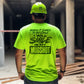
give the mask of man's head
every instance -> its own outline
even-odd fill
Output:
[[[47,12],[46,7],[43,3],[39,2],[37,2],[34,4],[33,5],[31,9],[30,14],[32,14],[32,19],[35,21],[33,22],[39,23],[43,23],[46,18],[46,16]]]

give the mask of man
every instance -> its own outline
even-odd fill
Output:
[[[54,26],[44,22],[46,18],[47,10],[46,12],[46,7],[43,3],[39,2],[36,3],[32,6],[30,14],[32,14],[32,18],[34,22],[28,25],[23,27],[24,28],[21,28],[14,45],[15,48],[17,48],[16,53],[16,63],[18,74],[20,79],[24,79],[24,84],[58,84],[58,74],[59,74],[59,79],[61,79],[64,75],[66,63],[66,59],[65,50],[66,45],[62,35],[60,31],[57,27]],[[58,49],[58,52],[59,50],[61,61],[60,59],[61,67],[60,65],[61,69],[59,73],[58,73],[57,74],[56,63],[56,49]],[[26,52],[26,65],[25,74],[23,73],[21,69],[22,60],[22,56],[24,49]]]

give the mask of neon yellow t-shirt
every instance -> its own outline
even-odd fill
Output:
[[[56,79],[57,77],[58,79],[58,75],[56,67],[56,49],[60,49],[66,47],[66,45],[62,35],[59,29],[58,28],[47,23],[32,23],[28,25],[23,27],[24,28],[21,28],[16,40],[14,46],[15,48],[25,50],[26,52],[26,65],[25,74],[28,79],[33,81],[46,82],[52,81]]]

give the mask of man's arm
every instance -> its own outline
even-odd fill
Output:
[[[16,62],[17,71],[20,79],[23,79],[24,77],[24,73],[22,73],[22,66],[21,68],[22,64],[22,55],[24,50],[17,49],[16,52],[15,58]]]
[[[63,71],[65,71],[66,65],[66,48],[61,48],[63,49],[59,49],[58,51],[60,55],[60,69]],[[64,73],[62,72],[60,72],[59,75],[61,76],[60,79],[63,77]]]

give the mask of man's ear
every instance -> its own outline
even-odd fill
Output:
[[[44,17],[44,20],[46,20],[46,14]]]
[[[35,19],[34,15],[32,15],[32,19],[34,22]]]

